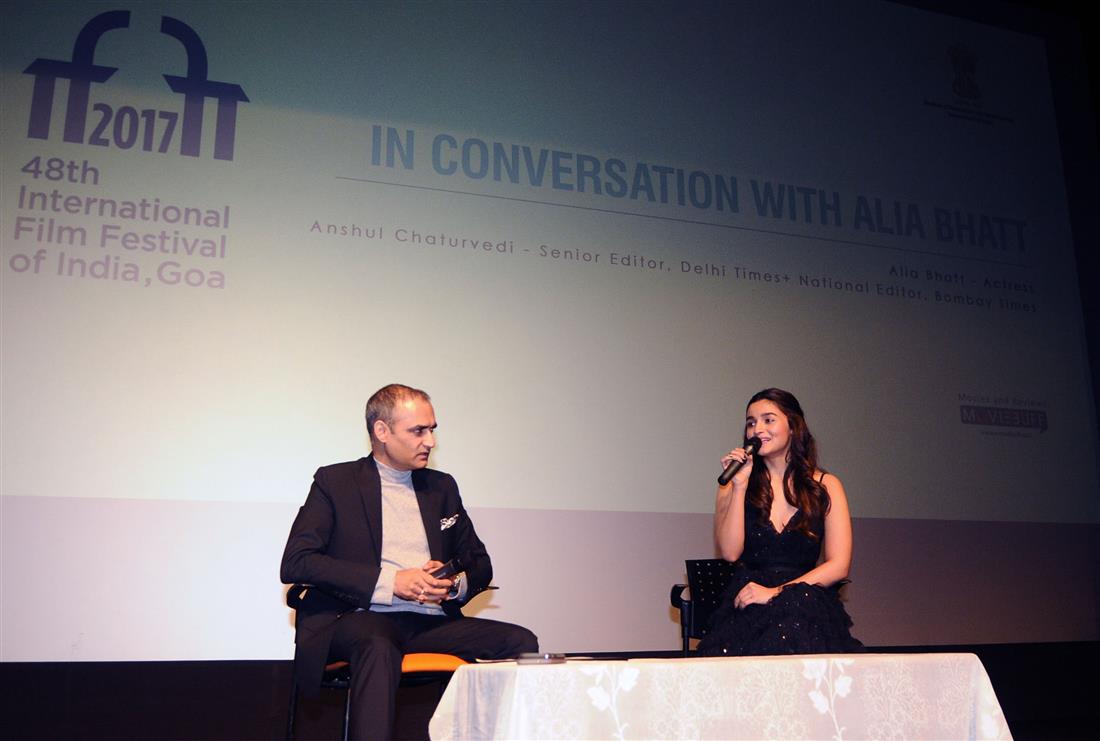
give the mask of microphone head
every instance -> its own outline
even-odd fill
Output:
[[[747,441],[744,446],[745,450],[751,455],[755,454],[760,448],[763,442],[758,437],[754,436]]]

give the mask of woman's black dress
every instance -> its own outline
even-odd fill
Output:
[[[768,587],[775,587],[810,571],[817,565],[824,533],[824,518],[820,517],[811,522],[810,529],[817,537],[812,539],[793,528],[802,516],[801,510],[795,513],[782,532],[777,532],[768,519],[746,500],[745,509],[746,540],[742,556],[735,564],[735,572],[721,599],[721,606],[714,614],[710,630],[697,647],[699,655],[756,655],[861,652],[865,647],[848,632],[852,623],[839,598],[839,585],[827,588],[804,583],[795,583],[785,588],[768,603],[750,605],[742,609],[734,608],[734,598],[749,581]]]

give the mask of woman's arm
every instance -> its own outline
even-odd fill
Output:
[[[828,587],[847,578],[850,569],[852,553],[852,531],[849,507],[845,491],[839,479],[831,474],[826,474],[821,481],[830,497],[831,505],[825,519],[825,530],[822,561],[817,567],[791,582],[802,582]]]
[[[752,461],[743,448],[739,448],[722,458],[723,469],[733,460],[747,461],[727,485],[718,487],[716,494],[714,534],[720,555],[727,561],[736,561],[743,552],[745,535],[744,508],[748,481],[752,466]]]

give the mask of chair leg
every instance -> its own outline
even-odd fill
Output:
[[[291,693],[288,713],[288,717],[286,733],[286,741],[293,741],[296,711],[298,699],[298,689],[296,680],[292,680]]]
[[[445,674],[440,677],[437,684],[438,688],[436,699],[436,705],[442,698],[443,694],[444,694],[449,683],[450,679],[453,674]]]
[[[296,681],[292,681],[291,695],[290,699],[286,732],[286,741],[293,741],[295,732],[296,711],[298,702],[298,687]],[[342,727],[342,735],[343,741],[348,741],[349,733],[349,728],[351,697],[350,685],[349,685],[346,695]]]
[[[343,736],[342,734],[343,741],[348,741],[350,715],[351,697],[351,687],[349,681],[345,702],[343,725]]]

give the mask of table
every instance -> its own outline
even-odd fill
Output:
[[[963,739],[1011,739],[1011,735],[985,669],[976,655],[961,653],[883,654],[569,661],[560,664],[518,665],[514,662],[465,665],[456,671],[428,727],[433,741],[487,739]]]

